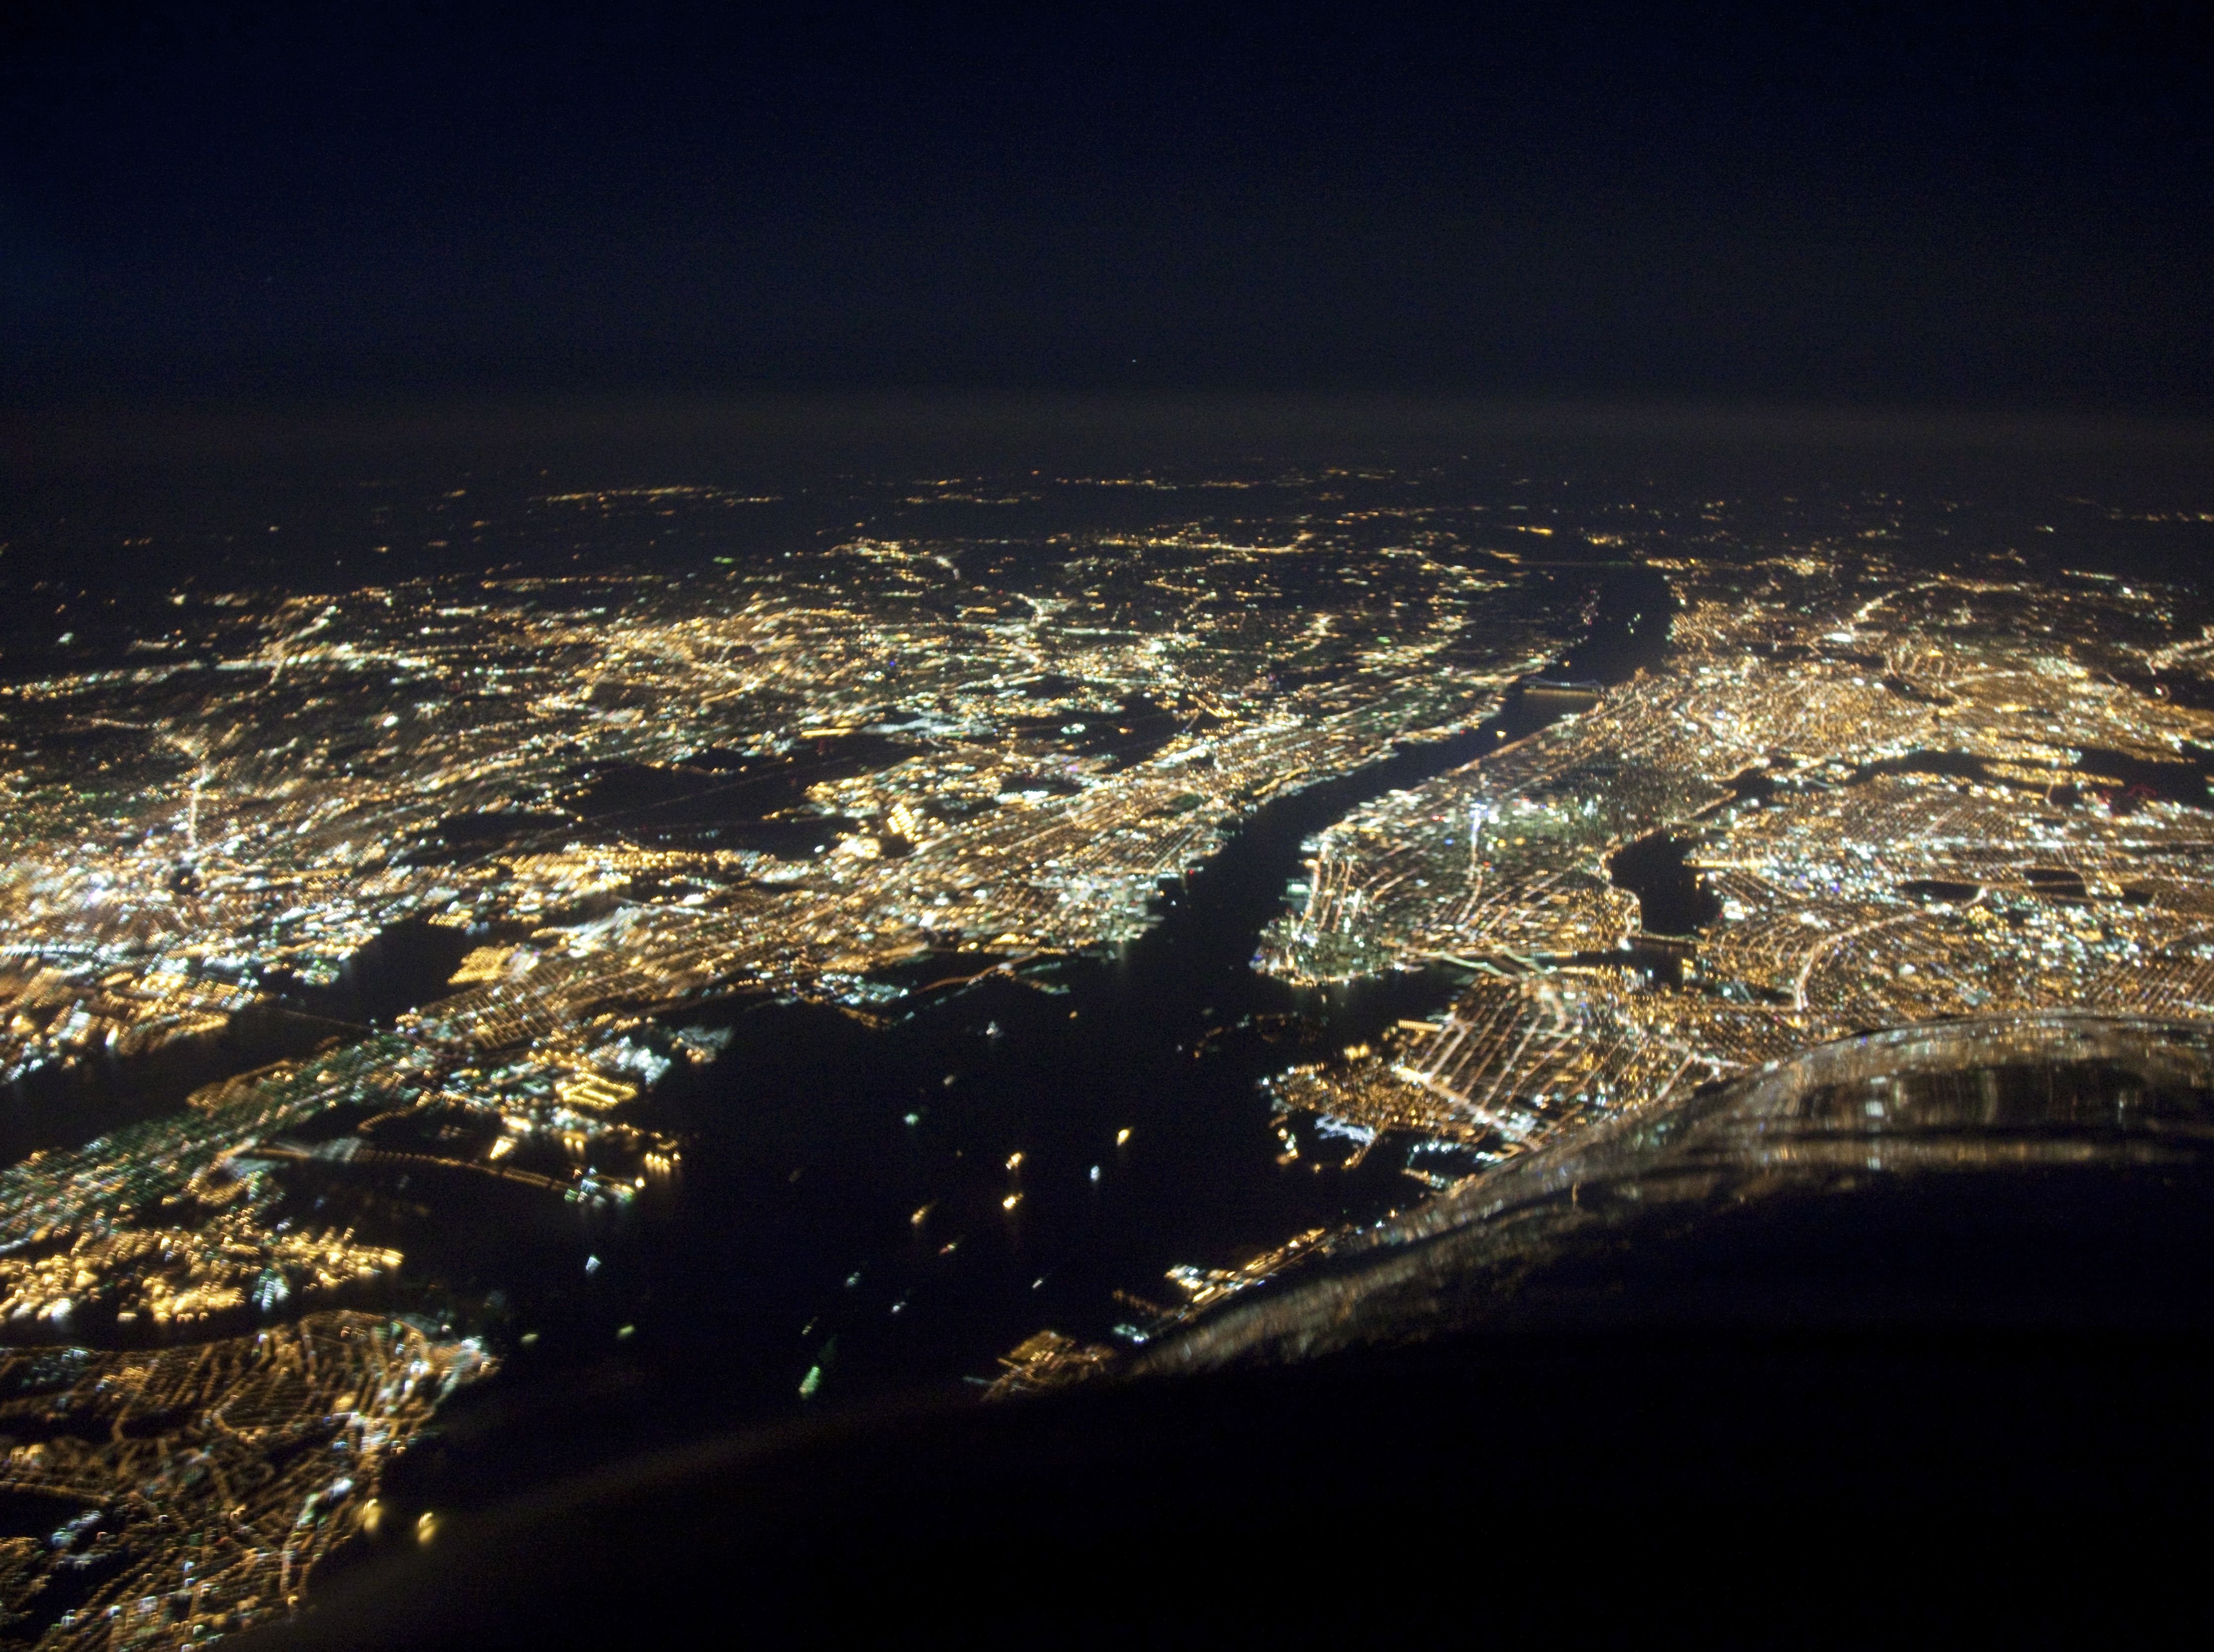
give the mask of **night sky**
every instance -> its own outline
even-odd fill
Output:
[[[19,410],[77,399],[937,389],[1034,392],[1281,391],[2214,412],[2214,56],[2199,7],[1860,8],[1819,15],[1787,7],[1104,7],[1092,10],[627,5],[107,5],[13,6],[0,26],[0,398]]]

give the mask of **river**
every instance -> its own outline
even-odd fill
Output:
[[[1463,979],[1444,969],[1303,991],[1254,972],[1259,931],[1282,909],[1308,838],[1365,801],[1428,778],[1556,720],[1577,701],[1513,692],[1484,724],[1271,802],[1245,820],[1211,862],[1164,894],[1158,924],[1130,944],[1093,955],[1044,959],[926,995],[881,1030],[819,1005],[746,1000],[720,1009],[731,1042],[710,1068],[672,1072],[653,1094],[645,1122],[688,1141],[681,1180],[618,1215],[458,1208],[453,1194],[425,1188],[351,1212],[368,1233],[408,1252],[413,1271],[457,1325],[491,1332],[510,1356],[507,1376],[455,1403],[443,1448],[405,1465],[393,1496],[447,1506],[487,1497],[622,1445],[988,1375],[994,1356],[1043,1326],[1097,1342],[1124,1338],[1179,1298],[1163,1274],[1175,1265],[1230,1265],[1305,1228],[1376,1219],[1427,1192],[1404,1173],[1412,1139],[1384,1141],[1349,1170],[1349,1142],[1309,1139],[1287,1160],[1259,1079],[1448,1003]],[[1548,674],[1619,681],[1666,644],[1667,588],[1645,570],[1604,575],[1586,637]]]

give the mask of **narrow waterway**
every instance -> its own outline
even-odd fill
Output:
[[[1428,1192],[1405,1173],[1411,1140],[1383,1141],[1349,1168],[1352,1141],[1315,1139],[1287,1155],[1258,1080],[1448,1003],[1461,980],[1440,970],[1302,991],[1254,972],[1259,932],[1282,909],[1308,838],[1365,801],[1427,779],[1552,722],[1580,704],[1574,697],[1513,692],[1483,725],[1276,800],[1255,813],[1206,866],[1165,894],[1158,924],[1108,955],[1042,960],[929,995],[881,1030],[816,1005],[750,1002],[725,1007],[731,1044],[710,1069],[671,1074],[652,1097],[647,1122],[688,1142],[680,1184],[615,1220],[563,1210],[551,1221],[446,1209],[430,1189],[351,1213],[366,1234],[398,1246],[455,1320],[492,1332],[511,1356],[509,1376],[456,1404],[447,1451],[412,1460],[394,1496],[450,1503],[497,1494],[543,1473],[549,1448],[593,1456],[621,1443],[969,1378],[1041,1326],[1108,1342],[1178,1300],[1171,1266],[1232,1265],[1303,1229],[1376,1218]],[[1572,654],[1584,677],[1620,678],[1646,662],[1669,612],[1665,582],[1624,570],[1587,607],[1593,629]]]

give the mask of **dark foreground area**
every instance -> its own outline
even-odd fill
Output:
[[[2145,1338],[1701,1335],[1689,1332],[1452,1344],[999,1408],[891,1414],[815,1435],[719,1441],[626,1467],[505,1514],[333,1591],[300,1628],[254,1643],[328,1646],[601,1645],[705,1637],[830,1641],[880,1625],[927,1642],[1020,1637],[1181,1644],[1343,1631],[1364,1638],[1443,1618],[1460,1634],[1627,1643],[1697,1635],[1741,1642],[2090,1638],[2173,1612],[2203,1625],[2205,1598],[2190,1585],[2214,1445],[2205,1418],[2207,1343]]]
[[[1188,1643],[1381,1636],[1435,1625],[1458,1639],[1530,1636],[1581,1643],[2070,1642],[2202,1625],[2210,1613],[2196,1580],[2214,1443],[2206,1398],[2214,1369],[2214,1174],[2202,1029],[2049,1015],[1924,1028],[1834,1045],[1653,1119],[1520,1161],[1477,1202],[1432,1207],[1422,1232],[1217,1318],[1152,1365],[1159,1375],[994,1405],[917,1404],[694,1443],[419,1533],[409,1529],[320,1588],[309,1616],[248,1643],[308,1646],[585,1645],[729,1636],[815,1642],[886,1630],[912,1640]]]

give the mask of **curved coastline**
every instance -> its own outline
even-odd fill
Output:
[[[1623,1116],[1500,1166],[1350,1241],[1318,1271],[1231,1306],[1145,1352],[1131,1369],[1147,1375],[1305,1359],[1345,1348],[1508,1323],[1520,1276],[1599,1243],[1621,1244],[1661,1209],[1689,1216],[1783,1197],[1812,1196],[1935,1175],[2006,1177],[2050,1170],[2203,1172],[2214,1163],[2214,1021],[2105,1016],[2059,1011],[1932,1021],[1830,1041],[1650,1112]],[[2109,1096],[2080,1085],[2055,1086],[2052,1075],[2091,1071],[2124,1077]],[[2011,1071],[2046,1074],[2046,1091],[2004,1093],[1993,1076]]]

